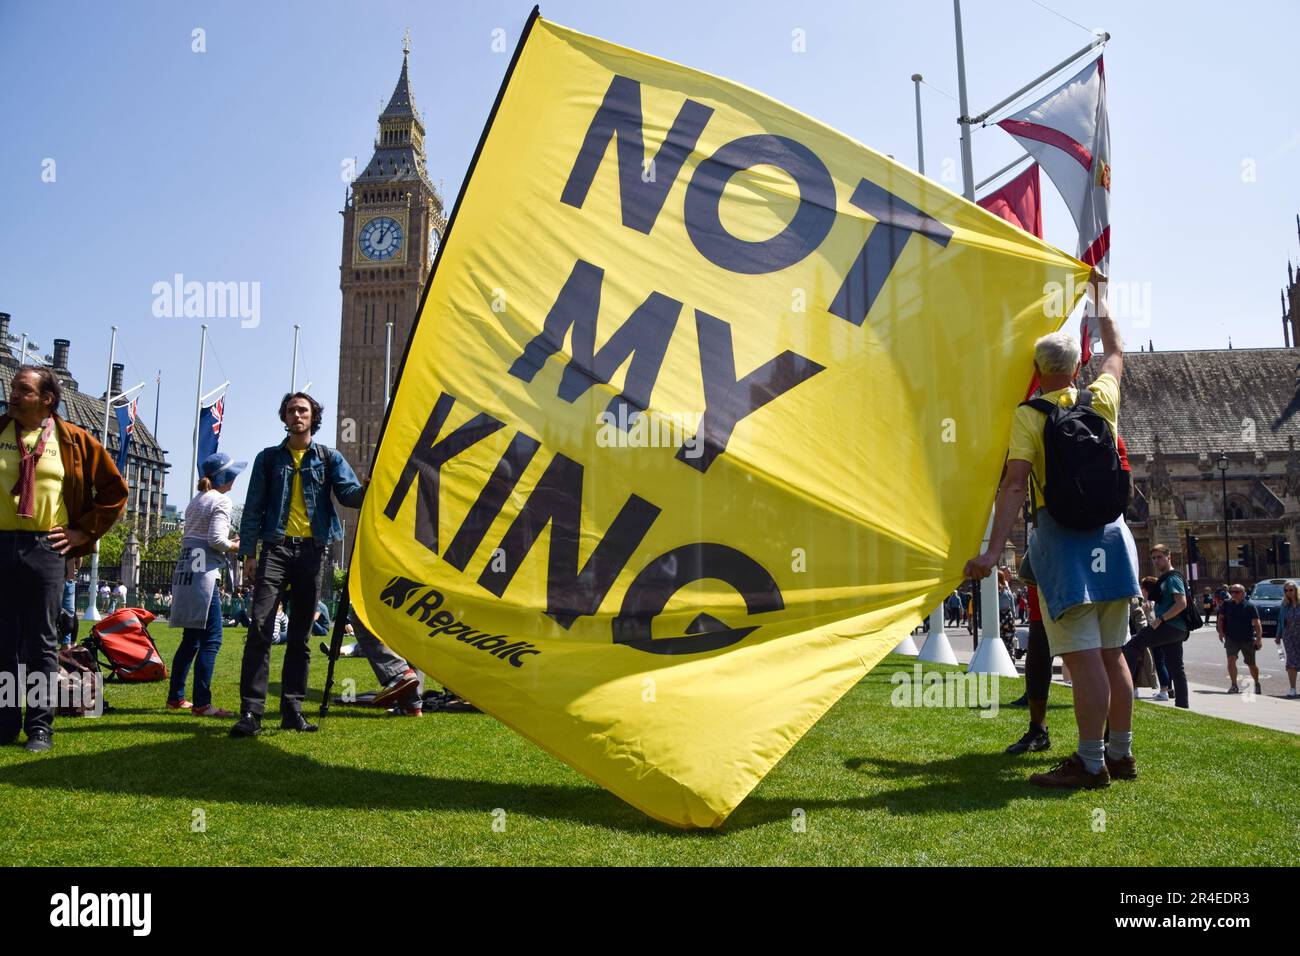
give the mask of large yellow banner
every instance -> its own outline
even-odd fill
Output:
[[[1079,262],[838,132],[745,87],[532,18],[464,187],[405,357],[361,519],[350,590],[361,619],[391,647],[472,702],[649,815],[677,826],[717,826],[800,737],[957,584],[987,522],[1013,410],[1030,376],[1034,338],[1060,326],[1088,272]]]

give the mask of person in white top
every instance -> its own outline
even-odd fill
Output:
[[[198,716],[231,717],[237,716],[212,704],[211,683],[215,662],[223,637],[219,579],[228,564],[227,556],[238,551],[239,539],[230,537],[231,501],[228,495],[238,474],[247,466],[245,462],[232,462],[229,456],[219,452],[204,460],[200,467],[203,476],[198,483],[198,493],[186,508],[182,549],[173,578],[170,624],[184,628],[182,640],[173,662],[167,707],[173,710],[190,710]],[[193,703],[185,699],[184,692],[191,664],[195,674]]]

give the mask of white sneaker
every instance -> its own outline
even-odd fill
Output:
[[[1300,692],[1297,692],[1297,688],[1290,688],[1286,696],[1290,699],[1294,699],[1300,696]]]
[[[1151,698],[1156,701],[1168,701],[1169,699],[1168,695],[1164,690],[1161,690]]]

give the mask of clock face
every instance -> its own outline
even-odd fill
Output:
[[[403,237],[400,224],[392,218],[378,217],[368,221],[362,229],[358,241],[361,252],[369,259],[379,261],[391,259],[400,249]]]

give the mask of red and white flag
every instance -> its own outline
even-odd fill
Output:
[[[1038,162],[1060,192],[1077,224],[1079,236],[1077,257],[1107,273],[1110,237],[1109,210],[1110,174],[1110,152],[1103,58],[1099,57],[1071,79],[1025,109],[997,124],[1016,139]],[[1083,362],[1090,358],[1092,333],[1086,311],[1080,329]]]
[[[977,200],[978,205],[1039,238],[1043,237],[1041,197],[1041,184],[1038,163],[1032,163],[1029,167],[998,189]],[[1036,369],[1026,392],[1026,400],[1037,390],[1039,382]]]

